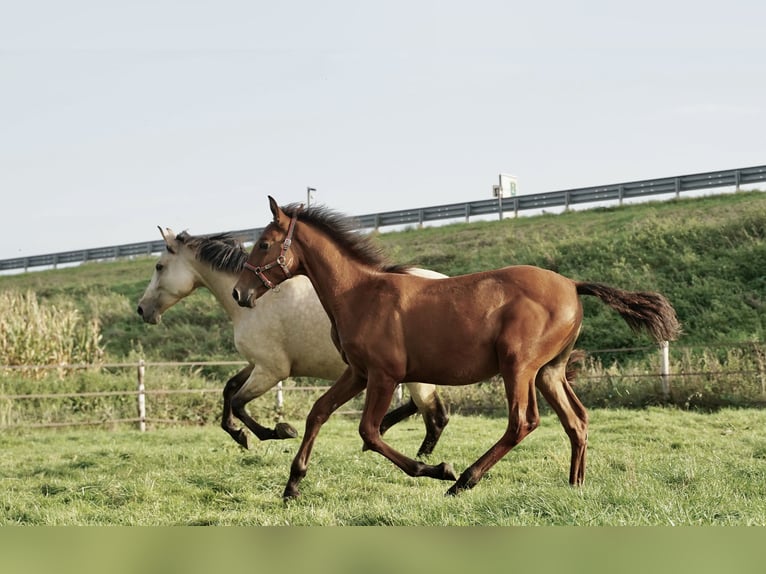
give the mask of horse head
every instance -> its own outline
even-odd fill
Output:
[[[166,249],[156,263],[152,277],[146,289],[137,306],[137,311],[146,323],[155,324],[160,322],[162,314],[169,308],[192,292],[197,286],[196,277],[193,270],[181,253],[185,246],[171,229],[158,227],[166,245]]]
[[[231,294],[241,307],[254,307],[257,299],[270,290],[278,288],[279,284],[296,274],[300,264],[293,245],[293,236],[300,208],[295,209],[291,215],[286,213],[270,195],[269,198],[273,219],[265,229],[253,246],[243,270]]]

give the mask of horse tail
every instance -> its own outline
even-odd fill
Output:
[[[581,295],[589,295],[597,297],[620,314],[633,331],[638,332],[645,329],[657,342],[675,340],[682,330],[674,309],[668,300],[662,294],[651,292],[631,292],[596,283],[576,282],[577,293]]]

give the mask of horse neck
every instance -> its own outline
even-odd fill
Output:
[[[330,237],[304,224],[304,228],[311,230],[303,233],[301,239],[295,238],[302,250],[301,258],[305,273],[310,280],[327,314],[336,321],[338,305],[346,293],[350,293],[355,286],[372,276],[375,271],[344,252]]]
[[[200,284],[209,290],[224,309],[227,314],[232,321],[236,320],[243,312],[243,308],[239,306],[233,298],[231,294],[239,274],[213,269],[208,263],[199,261],[190,253],[186,261],[191,265]]]

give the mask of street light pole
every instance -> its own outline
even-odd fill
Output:
[[[307,187],[307,200],[306,205],[307,209],[311,205],[311,201],[313,198],[313,193],[316,192],[316,189],[312,187]]]

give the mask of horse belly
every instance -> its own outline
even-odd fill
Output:
[[[494,376],[498,371],[498,361],[494,343],[490,340],[474,339],[472,343],[467,343],[470,339],[463,337],[440,337],[436,339],[422,339],[418,344],[412,344],[408,347],[407,362],[407,382],[418,381],[441,385],[455,386],[472,384]]]

